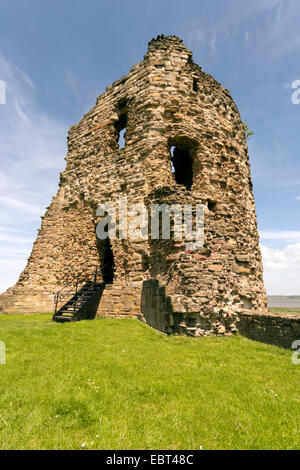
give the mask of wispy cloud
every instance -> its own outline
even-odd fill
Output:
[[[0,230],[0,293],[5,290],[16,282],[21,272],[25,267],[27,260],[32,248],[33,238],[19,229],[1,225]]]
[[[4,257],[0,256],[1,268],[2,266],[5,268],[0,270],[0,293],[1,293],[14,284],[25,267],[27,259],[27,255],[21,256],[16,256],[14,255],[10,257],[5,255]]]
[[[265,268],[271,268],[288,269],[292,266],[296,266],[300,267],[300,242],[294,244],[288,245],[281,250],[267,247],[264,245],[262,245],[262,251],[264,258]],[[300,270],[299,272],[299,276],[298,280],[299,286],[300,291]]]
[[[0,196],[0,206],[5,205],[10,207],[14,209],[20,209],[31,214],[36,214],[41,216],[43,213],[43,209],[34,205],[12,198],[3,196]]]
[[[78,79],[75,75],[71,70],[68,70],[66,74],[66,83],[79,105],[84,108],[86,107],[86,102],[87,100],[85,95],[86,91]]]
[[[25,259],[29,256],[31,247],[27,247],[27,249],[22,247],[23,248],[11,248],[7,247],[4,249],[5,248],[0,248],[0,259],[5,258],[11,258],[9,259],[18,258]],[[27,243],[32,243],[32,241],[29,242],[29,239]]]
[[[1,232],[8,233],[6,232],[10,233],[12,232],[16,233],[20,233],[20,230],[19,229],[5,226],[1,226],[0,224],[0,234]]]
[[[217,38],[218,40],[217,31],[213,28],[205,28],[197,29],[197,28],[187,34],[188,37],[187,42],[190,48],[194,46],[194,44],[198,48],[200,59],[204,60],[204,57],[206,60],[215,61]]]
[[[22,237],[9,235],[0,234],[0,242],[15,243],[28,243],[32,244],[34,240],[31,238]],[[3,247],[0,247],[0,249],[3,249]]]
[[[300,242],[288,245],[282,249],[275,249],[263,245],[261,247],[264,265],[264,277],[267,291],[269,295],[300,295]]]
[[[67,129],[65,125],[40,111],[36,98],[35,84],[27,74],[11,63],[0,53],[0,78],[5,81],[7,90],[6,103],[0,107],[0,160],[1,164],[0,175],[0,210],[1,220],[5,225],[0,226],[0,291],[5,289],[14,283],[25,266],[27,258],[30,253],[33,241],[32,235],[34,231],[40,224],[40,217],[57,189],[59,172],[63,169],[66,150],[66,141]]]
[[[300,243],[300,231],[287,231],[274,230],[270,231],[262,231],[260,232],[260,236],[261,240],[281,240],[298,241],[298,239]]]
[[[291,231],[273,230],[271,231],[260,231],[260,237],[262,242],[261,245],[264,267],[264,276],[266,288],[269,295],[296,295],[300,294],[300,231]],[[274,241],[283,244],[283,248],[276,248],[267,246],[269,242],[274,243]]]
[[[217,13],[211,16],[199,17],[189,22],[185,29],[185,35],[188,46],[196,49],[200,58],[207,59],[214,61],[216,53],[217,43],[221,43],[230,37],[239,33],[239,28],[241,28],[241,33],[244,41],[248,42],[250,38],[259,37],[263,36],[257,31],[251,31],[248,29],[244,30],[244,21],[249,21],[257,16],[265,13],[273,15],[273,19],[268,26],[268,32],[264,31],[263,37],[266,41],[266,34],[273,37],[275,31],[279,29],[281,25],[282,11],[282,0],[256,0],[246,3],[233,0],[227,0],[226,4],[220,5],[220,1],[216,10]]]
[[[1,204],[6,203],[9,208],[19,209],[20,212],[25,211],[29,214],[39,216],[41,206],[46,206],[57,187],[58,173],[64,166],[64,158],[66,151],[66,126],[40,111],[35,98],[35,88],[30,77],[24,72],[12,64],[0,53],[0,77],[5,81],[7,88],[7,104],[0,107],[0,139],[1,143],[0,154],[1,165],[0,176],[0,188]],[[4,214],[8,216],[8,210]]]

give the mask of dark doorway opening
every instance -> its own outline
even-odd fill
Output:
[[[176,183],[185,186],[187,190],[191,190],[190,189],[193,183],[193,160],[188,149],[184,149],[177,146],[171,146],[171,168],[175,178]]]
[[[114,256],[109,237],[99,242],[99,252],[101,264],[101,270],[103,281],[107,284],[112,284],[114,280],[115,265],[114,260]]]

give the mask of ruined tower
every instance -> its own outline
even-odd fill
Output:
[[[143,61],[132,67],[129,74],[110,85],[98,99],[94,107],[69,132],[65,172],[61,173],[58,192],[47,210],[26,267],[16,284],[2,295],[0,301],[4,312],[48,312],[53,310],[53,294],[74,278],[78,272],[111,263],[110,274],[102,272],[106,285],[98,310],[99,316],[138,317],[162,331],[197,335],[223,334],[235,332],[239,313],[246,311],[265,311],[267,306],[263,280],[263,273],[249,163],[245,128],[231,94],[193,62],[191,53],[177,36],[159,36],[151,41]],[[126,196],[130,204],[204,204],[205,208],[205,240],[201,250],[187,250],[185,240],[134,240],[124,239],[98,240],[96,234],[96,208],[109,201],[117,205],[120,196]],[[126,128],[124,148],[119,147],[119,133]]]

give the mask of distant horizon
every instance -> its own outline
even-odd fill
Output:
[[[267,295],[268,298],[273,297],[273,298],[275,297],[279,298],[277,297],[284,298],[299,298],[300,300],[300,294],[298,295]]]

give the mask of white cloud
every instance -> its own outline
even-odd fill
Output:
[[[0,224],[0,232],[16,232],[20,233],[20,230],[15,228],[5,226],[1,226]]]
[[[300,241],[300,231],[286,231],[275,230],[271,231],[260,231],[260,239],[263,240],[279,240]]]
[[[216,52],[217,32],[213,28],[209,29],[211,30],[197,29],[190,34],[189,35],[188,42],[192,43],[195,42],[200,50],[202,50],[202,54],[206,56],[210,57],[211,60],[214,60]]]
[[[49,203],[51,198],[57,192],[59,173],[65,165],[67,126],[40,111],[35,95],[35,86],[31,78],[24,72],[7,60],[0,52],[0,78],[6,83],[6,104],[0,107],[0,214],[2,226],[0,226],[0,291],[4,290],[15,282],[26,264],[26,260],[30,253],[33,240],[33,234],[40,225],[40,217]]]
[[[297,243],[288,245],[282,249],[275,249],[262,245],[261,248],[264,266],[264,276],[266,288],[269,295],[300,295],[300,242]]]
[[[252,50],[258,49],[261,56],[271,57],[270,55],[278,57],[299,49],[300,39],[298,24],[298,19],[300,12],[300,3],[295,1],[269,0],[253,0],[250,2],[245,2],[233,0],[228,0],[224,3],[224,7],[219,7],[214,15],[196,18],[188,23],[183,30],[187,45],[198,53],[200,60],[211,61],[215,60],[217,44],[227,40],[228,38],[236,35],[243,40],[245,44],[251,44]],[[255,21],[255,26],[250,30],[250,26],[244,24],[248,23],[250,25]],[[251,43],[248,41],[251,36]],[[260,23],[260,19],[265,20]]]
[[[30,253],[31,247],[28,247],[27,245],[27,249],[22,247],[23,248],[10,248],[6,247],[5,249],[1,248],[0,249],[0,258],[5,258],[3,257],[10,258],[21,258],[23,259],[28,257]],[[32,240],[29,242],[32,243]]]
[[[272,231],[260,231],[260,237],[263,242],[261,246],[264,268],[264,277],[266,288],[268,295],[300,295],[300,231],[286,231],[274,230]],[[266,246],[267,241],[272,241],[291,242],[282,248],[275,248]]]
[[[32,248],[33,239],[28,237],[22,236],[22,231],[15,230],[11,228],[0,226],[0,267],[1,265],[0,274],[0,293],[4,291],[15,283],[26,265],[27,260]],[[20,233],[20,236],[17,234]]]
[[[5,270],[1,268],[0,275],[0,293],[6,290],[6,289],[14,284],[25,267],[28,255],[27,257],[26,255],[22,257],[15,256],[2,258],[0,255],[0,262],[2,267],[4,264]]]
[[[11,198],[10,197],[0,196],[0,206],[2,205],[6,205],[13,208],[14,209],[20,209],[31,214],[36,214],[41,216],[43,213],[43,209],[41,208],[28,203]]]
[[[7,235],[0,234],[0,242],[17,243],[28,243],[32,244],[34,241],[34,240],[30,238],[22,237]],[[1,246],[0,249],[3,249]]]
[[[273,268],[288,269],[292,266],[300,266],[300,241],[299,243],[288,245],[282,249],[276,249],[267,247],[263,245],[262,248],[262,252],[264,259],[266,269],[267,268]],[[300,277],[299,279],[299,290],[300,288]]]
[[[300,201],[300,196],[298,196],[297,195],[296,200]]]
[[[41,206],[46,206],[49,201],[50,196],[54,195],[57,188],[59,170],[63,169],[66,150],[66,139],[67,131],[66,126],[40,111],[36,102],[34,86],[30,77],[18,68],[10,63],[0,54],[0,77],[5,81],[7,89],[7,104],[0,107],[0,159],[1,163],[0,174],[0,190],[1,204],[3,202],[21,213],[25,211],[38,219],[41,211]],[[9,216],[9,211],[5,211],[5,216]]]

